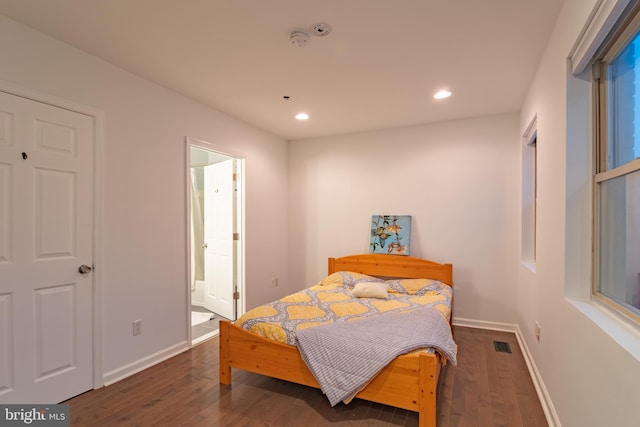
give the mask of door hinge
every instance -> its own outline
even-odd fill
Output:
[[[238,175],[237,173],[233,173],[232,176],[232,180],[234,181],[238,181]]]
[[[233,240],[237,241],[241,238],[240,237],[239,233],[235,232],[234,234],[233,232]]]
[[[239,300],[240,293],[238,291],[234,291],[233,295],[233,299],[235,300]]]

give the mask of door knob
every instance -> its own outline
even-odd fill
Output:
[[[206,244],[205,242],[202,246],[202,248],[206,248],[204,249],[208,248],[207,242]]]
[[[91,272],[92,271],[92,267],[84,264],[78,268],[79,273],[85,275]]]

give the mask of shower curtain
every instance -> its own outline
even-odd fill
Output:
[[[195,282],[204,280],[204,252],[203,248],[204,240],[203,202],[203,189],[198,186],[197,173],[198,168],[202,173],[202,167],[191,167],[191,240],[192,244],[191,253],[191,274],[192,280],[191,287],[192,291],[195,290]]]

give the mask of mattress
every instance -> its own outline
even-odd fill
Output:
[[[249,310],[236,321],[237,325],[255,334],[280,343],[297,346],[296,331],[316,326],[339,322],[347,322],[377,316],[384,322],[384,317],[395,313],[408,312],[423,307],[433,307],[448,321],[451,315],[452,288],[442,282],[429,279],[392,279],[386,280],[352,272],[341,271],[329,275],[315,285],[270,303]],[[362,297],[360,291],[367,288],[385,292],[373,292],[377,297]]]

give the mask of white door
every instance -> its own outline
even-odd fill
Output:
[[[82,265],[92,266],[93,198],[93,160],[94,126],[92,117],[0,92],[0,403],[56,403],[92,388],[93,367],[92,342],[92,271],[81,274],[78,269]]]
[[[235,301],[233,297],[235,288],[234,243],[235,196],[234,171],[235,160],[232,159],[204,167],[204,241],[205,308],[229,319],[235,320]]]

